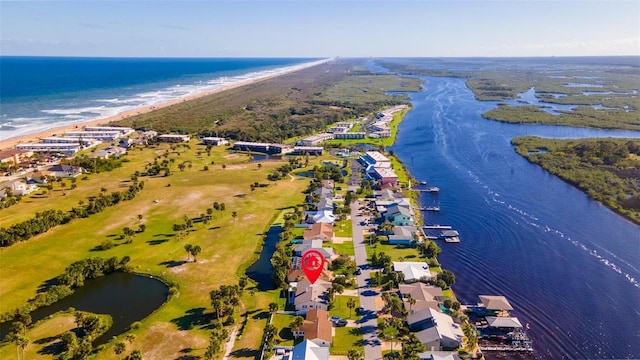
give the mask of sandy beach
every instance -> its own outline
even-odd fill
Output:
[[[107,124],[111,122],[146,113],[177,104],[232,89],[251,84],[294,72],[324,63],[332,59],[325,59],[317,61],[293,66],[285,68],[275,73],[266,74],[262,76],[221,87],[217,89],[175,99],[156,105],[137,108],[129,111],[123,112],[113,116],[91,120],[85,122],[68,125],[64,125],[54,128],[8,139],[0,140],[0,150],[11,148],[20,143],[37,142],[42,138],[57,134],[61,134],[67,131],[82,129],[85,126],[94,126]]]

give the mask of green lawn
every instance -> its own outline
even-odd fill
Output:
[[[272,319],[272,323],[278,330],[278,336],[276,336],[276,341],[278,345],[285,346],[294,346],[294,340],[291,328],[289,326],[290,324],[296,316],[295,315],[281,314],[275,314]]]
[[[345,242],[339,244],[335,243],[330,244],[335,250],[337,254],[342,255],[354,256],[355,254],[354,248],[353,245],[353,241],[343,241]]]
[[[361,332],[359,328],[343,327],[334,328],[335,332],[330,350],[330,355],[347,355],[349,350],[354,349],[360,351],[362,354],[364,351],[363,342],[363,338]]]
[[[333,308],[329,312],[329,316],[339,316],[343,319],[350,319],[355,320],[361,317],[355,314],[355,308],[359,307],[360,305],[358,296],[342,295],[336,295],[334,304]],[[347,302],[349,299],[353,299],[356,301],[356,305],[350,315],[350,310],[347,306]]]
[[[405,261],[426,261],[426,258],[422,256],[417,248],[409,247],[401,245],[390,245],[384,242],[379,242],[370,246],[368,245],[366,246],[368,258],[375,251],[379,254],[383,252],[391,257],[393,261],[400,261],[401,257]]]
[[[340,237],[352,237],[352,220],[350,219],[345,219],[347,220],[338,221],[334,227],[334,230],[335,236]]]

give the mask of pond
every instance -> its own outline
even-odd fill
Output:
[[[161,306],[168,299],[168,287],[161,281],[151,277],[127,273],[116,272],[96,279],[88,280],[83,287],[79,288],[71,295],[51,305],[37,309],[30,314],[34,323],[57,312],[66,310],[72,307],[78,310],[101,314],[110,314],[113,320],[113,325],[106,333],[95,339],[93,346],[101,345],[109,341],[112,337],[125,332],[132,323],[143,319]],[[5,323],[0,325],[0,332],[3,337],[8,332],[10,324]]]
[[[273,267],[271,263],[271,258],[276,249],[276,246],[280,239],[279,235],[282,231],[282,226],[277,223],[270,227],[265,236],[264,244],[259,257],[246,271],[247,276],[258,283],[258,288],[262,291],[275,289],[272,279]]]
[[[269,161],[278,160],[282,160],[282,156],[280,155],[273,155],[258,153],[252,153],[251,156],[250,162]]]

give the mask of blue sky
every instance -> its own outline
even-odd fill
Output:
[[[345,57],[466,56],[571,56],[594,55],[640,55],[640,1],[522,1],[448,1],[444,0],[384,1],[299,0],[279,1],[262,0],[214,1],[8,1],[0,0],[0,55],[203,57],[318,57],[341,56]]]

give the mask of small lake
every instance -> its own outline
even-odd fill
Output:
[[[250,162],[270,161],[277,160],[282,160],[283,157],[280,155],[274,155],[254,153],[251,156]]]
[[[72,307],[78,310],[100,314],[110,314],[113,320],[113,325],[107,332],[94,341],[94,346],[106,343],[113,337],[125,332],[132,323],[144,319],[163,304],[168,299],[168,287],[161,281],[151,277],[127,273],[116,272],[96,279],[87,280],[84,286],[78,289],[71,295],[49,306],[37,309],[30,314],[34,323],[57,312],[66,310]],[[3,337],[11,324],[2,324],[0,331]]]
[[[259,257],[246,271],[247,276],[258,283],[258,288],[262,291],[275,289],[272,279],[273,267],[270,260],[276,249],[276,246],[280,239],[279,235],[282,231],[282,226],[276,223],[270,227],[266,234],[263,246]]]

